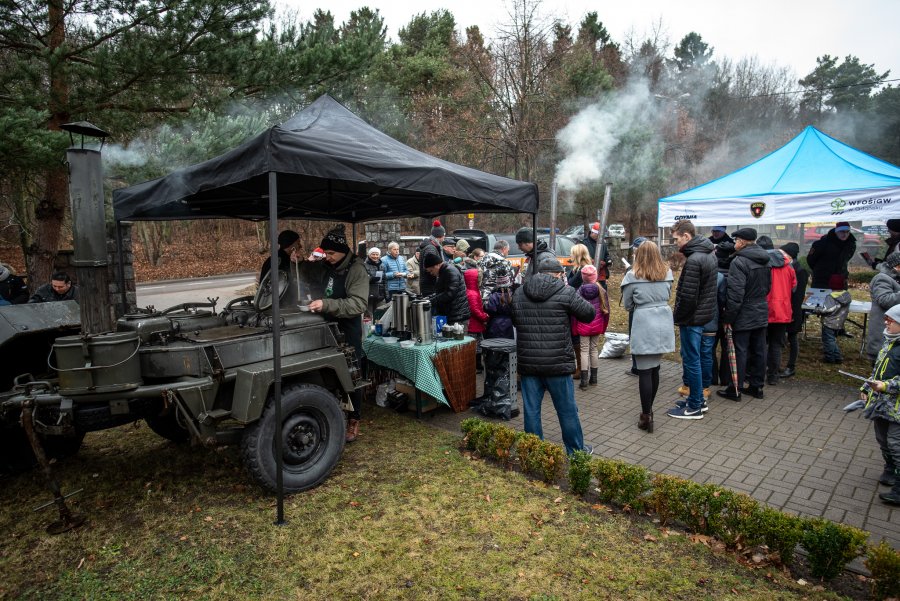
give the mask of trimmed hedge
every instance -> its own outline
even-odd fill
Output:
[[[798,543],[806,550],[812,574],[818,578],[831,579],[838,575],[846,564],[859,555],[867,555],[866,565],[873,575],[873,595],[878,599],[900,596],[900,554],[884,542],[877,546],[867,546],[867,532],[820,518],[805,518],[789,515],[761,504],[749,496],[713,484],[703,484],[664,474],[651,475],[645,468],[616,460],[590,456],[579,450],[567,459],[561,446],[544,441],[535,435],[516,431],[501,424],[469,418],[461,423],[465,446],[483,457],[495,459],[508,466],[516,459],[522,470],[549,483],[556,483],[566,472],[572,494],[582,495],[590,489],[592,478],[596,480],[595,492],[602,501],[615,504],[627,511],[654,511],[662,524],[679,523],[692,532],[716,537],[731,548],[751,546],[764,543],[782,564],[789,565]]]

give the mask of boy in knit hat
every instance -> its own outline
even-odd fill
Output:
[[[880,484],[892,487],[889,492],[878,494],[882,501],[891,505],[900,505],[900,305],[895,305],[884,314],[884,343],[875,362],[871,378],[864,383],[860,390],[862,399],[866,400],[865,417],[873,420],[874,432],[885,462],[884,470],[879,479]]]

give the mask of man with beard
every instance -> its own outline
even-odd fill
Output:
[[[304,261],[299,264],[301,276],[311,283],[314,290],[324,290],[324,297],[312,300],[309,306],[311,312],[323,314],[336,321],[339,329],[344,335],[346,343],[352,346],[362,367],[363,355],[362,342],[363,338],[362,315],[366,309],[369,292],[369,276],[360,259],[353,254],[346,241],[343,224],[339,224],[327,233],[320,245],[326,255],[324,260],[312,262]],[[353,408],[349,416],[345,438],[347,442],[354,442],[359,435],[361,400],[361,392],[357,390],[350,394]]]
[[[766,331],[768,323],[768,309],[767,298],[771,283],[769,254],[756,244],[757,232],[752,228],[742,228],[732,235],[735,241],[735,253],[730,263],[725,290],[726,297],[723,322],[732,327],[737,366],[738,386],[742,385],[745,379],[749,377],[749,387],[737,391],[731,383],[725,390],[717,391],[718,396],[739,402],[743,392],[761,400],[764,395],[763,391],[766,367]],[[748,362],[751,368],[748,374]]]

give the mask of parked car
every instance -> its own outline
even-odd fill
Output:
[[[882,237],[875,233],[871,233],[855,228],[851,227],[851,232],[856,239],[858,247],[875,248],[881,248],[883,241]],[[818,240],[829,232],[834,226],[826,226],[807,227],[804,232],[804,242],[809,245]]]
[[[488,252],[492,251],[497,240],[502,239],[508,242],[510,249],[508,257],[514,268],[518,270],[524,262],[525,258],[515,241],[515,233],[507,234],[493,234],[479,230],[459,229],[453,231],[451,235],[457,239],[464,238],[472,248],[482,248]],[[564,235],[556,235],[556,253],[561,263],[565,266],[571,266],[572,262],[570,258],[571,248],[581,240]],[[539,233],[537,238],[549,244],[549,233]]]
[[[608,237],[625,238],[625,230],[624,225],[620,224],[610,224],[607,229],[607,233]]]

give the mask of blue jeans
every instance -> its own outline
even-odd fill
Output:
[[[681,354],[683,369],[683,380],[690,390],[686,403],[692,409],[699,409],[703,403],[703,375],[701,363],[701,344],[703,326],[679,326]]]
[[[837,330],[829,328],[823,325],[822,330],[822,338],[824,358],[828,360],[842,360],[842,355],[836,341]]]
[[[702,385],[704,389],[711,386],[713,377],[714,351],[716,340],[716,334],[710,335],[701,335],[701,342],[700,355],[702,375]]]
[[[524,411],[524,423],[525,431],[536,435],[543,439],[541,420],[541,406],[545,391],[549,392],[558,416],[566,452],[569,456],[576,450],[583,450],[584,446],[582,430],[574,397],[574,386],[572,376],[568,374],[563,376],[533,376],[521,375],[520,380]]]

